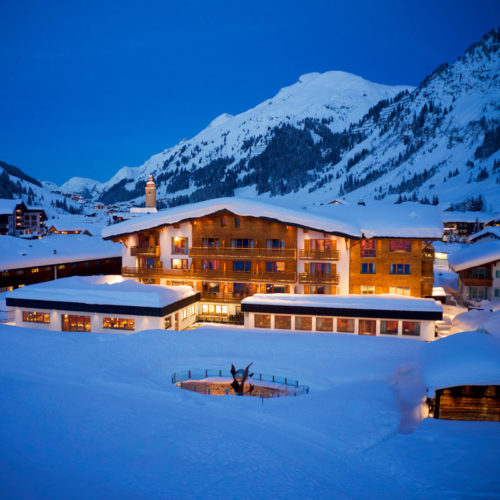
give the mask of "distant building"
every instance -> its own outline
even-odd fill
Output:
[[[477,232],[481,231],[489,220],[491,220],[491,215],[480,212],[456,212],[446,211],[442,213],[443,219],[444,234],[443,238],[445,241],[462,238],[466,238]]]
[[[149,178],[146,184],[145,191],[145,207],[134,207],[130,208],[130,214],[144,214],[155,213],[157,212],[156,203],[156,187],[152,175],[149,175]]]
[[[468,245],[449,256],[449,263],[451,267],[459,276],[459,293],[465,299],[473,301],[489,300],[497,298],[500,298],[500,240],[491,240]]]
[[[39,234],[43,232],[44,228],[44,222],[47,218],[45,211],[40,208],[29,207],[21,200],[0,199],[0,235],[5,235],[16,236],[35,233]]]

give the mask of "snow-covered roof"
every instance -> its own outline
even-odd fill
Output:
[[[440,313],[443,309],[441,304],[432,299],[408,297],[394,294],[365,295],[353,294],[346,295],[290,294],[278,294],[256,294],[242,300],[242,304],[279,306],[324,308],[339,309],[351,309],[389,311],[434,312]]]
[[[157,209],[153,207],[131,207],[130,209],[130,213],[136,213],[141,214],[141,213],[145,214],[152,213],[157,213]]]
[[[40,239],[24,240],[20,238],[0,235],[0,270],[5,270],[65,263],[78,261],[121,257],[121,245],[108,241],[104,241],[99,237],[93,237],[85,235],[51,235]]]
[[[473,223],[477,221],[481,223],[485,223],[491,220],[492,216],[490,213],[470,211],[459,212],[457,211],[444,211],[442,215],[443,215],[443,222],[458,222]]]
[[[374,237],[441,238],[443,232],[439,210],[434,207],[412,204],[403,204],[396,206],[391,204],[375,203],[368,206],[327,205],[321,206],[289,208],[282,205],[245,198],[221,198],[183,205],[159,212],[156,214],[122,222],[104,229],[102,234],[105,239],[194,219],[227,210],[238,215],[266,218],[297,226],[343,236],[358,237]]]
[[[422,376],[431,398],[437,389],[463,385],[500,385],[500,338],[493,335],[477,332],[461,332],[433,342],[426,345],[422,353]]]
[[[468,241],[472,242],[482,238],[486,236],[491,236],[489,237],[500,239],[500,226],[491,226],[493,227],[488,227],[474,234],[469,237]]]
[[[489,240],[487,241],[481,241],[467,245],[449,255],[448,260],[451,267],[457,272],[469,268],[486,264],[500,260],[500,240]]]
[[[23,201],[16,199],[0,199],[0,214],[2,215],[9,214],[13,214],[17,205],[21,203]]]
[[[56,302],[68,302],[75,303],[140,307],[148,307],[161,308],[196,294],[190,286],[181,286],[169,287],[157,285],[147,285],[131,280],[124,280],[121,276],[109,275],[84,277],[76,276],[26,286],[7,293],[6,299],[12,298]]]

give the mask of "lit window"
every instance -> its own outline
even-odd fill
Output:
[[[318,317],[317,319],[316,317],[316,331],[332,332],[333,330],[333,318],[322,318]]]
[[[39,268],[32,268],[31,271],[31,273],[37,273],[39,272]]]
[[[376,320],[366,319],[360,319],[359,322],[358,333],[361,335],[375,335],[376,333]]]
[[[346,318],[338,318],[337,321],[337,332],[346,333],[353,333],[354,331],[354,319]]]
[[[391,252],[397,251],[404,252],[411,252],[411,240],[405,239],[397,239],[395,240],[390,240],[389,248]]]
[[[218,260],[203,260],[202,263],[202,269],[207,270],[218,270],[220,267],[220,261]]]
[[[419,336],[420,334],[420,322],[404,321],[402,323],[402,331],[403,335],[415,336]]]
[[[172,237],[172,253],[175,254],[188,254],[188,238],[184,237]]]
[[[40,323],[50,324],[50,313],[38,312],[23,311],[23,322]]]
[[[188,263],[188,259],[172,259],[171,263],[172,267],[172,269],[188,269],[189,267]]]
[[[103,317],[103,329],[114,329],[131,330],[135,330],[135,320],[133,319],[116,318],[108,317]]]
[[[255,314],[254,319],[254,326],[257,328],[270,328],[271,326],[271,316],[269,315]]]
[[[361,257],[375,257],[376,255],[376,241],[374,240],[370,240],[365,239],[361,240]]]
[[[275,315],[275,328],[278,329],[283,329],[290,330],[291,328],[291,316],[277,315]]]
[[[169,329],[172,325],[172,317],[170,316],[166,316],[164,320],[164,327],[165,329]]]
[[[310,331],[312,330],[312,317],[295,316],[295,329],[297,330]]]
[[[369,286],[365,285],[361,285],[360,288],[360,293],[364,295],[370,295],[375,294],[375,286],[371,285]]]
[[[380,332],[381,334],[392,335],[397,335],[398,333],[398,321],[386,320],[382,320],[381,323]]]
[[[91,321],[89,316],[70,315],[62,314],[62,331],[91,332]]]
[[[410,294],[410,287],[397,287],[391,286],[389,289],[389,293],[391,294],[404,295],[409,296]]]
[[[285,263],[283,262],[266,262],[266,272],[284,272],[285,270]]]

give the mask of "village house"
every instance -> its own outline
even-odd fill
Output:
[[[39,234],[43,232],[44,228],[44,223],[47,219],[45,211],[40,208],[28,207],[22,200],[0,199],[0,235],[6,235],[15,236],[31,234]]]
[[[490,300],[500,298],[500,240],[496,239],[491,239],[468,245],[450,255],[449,263],[451,267],[459,276],[459,293],[464,299],[473,301]]]

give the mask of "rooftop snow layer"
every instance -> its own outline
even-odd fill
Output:
[[[490,236],[494,238],[500,239],[500,226],[494,226],[492,227],[488,227],[470,236],[468,240],[470,242],[474,241],[486,236]]]
[[[450,265],[456,272],[473,267],[478,266],[500,260],[500,240],[490,240],[488,241],[480,241],[463,247],[449,255],[448,260]]]
[[[5,270],[48,265],[97,259],[121,257],[121,245],[100,239],[102,238],[83,235],[52,235],[39,239],[26,240],[9,236],[0,235],[0,270]]]
[[[368,206],[336,205],[315,206],[310,208],[287,208],[281,205],[244,198],[220,198],[196,203],[183,205],[165,210],[153,215],[138,218],[105,228],[102,233],[103,237],[107,238],[176,223],[212,214],[224,210],[243,216],[263,217],[315,230],[358,238],[362,236],[433,238],[441,238],[443,230],[439,210],[435,207],[410,203],[398,205],[396,209],[393,204],[375,203]]]
[[[438,312],[442,312],[442,305],[432,299],[416,298],[411,298],[399,295],[384,294],[376,295],[358,295],[354,294],[346,295],[313,295],[291,294],[281,294],[257,294],[243,299],[242,304],[263,304],[277,306],[314,307],[353,309],[389,310],[393,311]]]
[[[483,212],[467,211],[463,212],[449,211],[444,211],[442,215],[444,222],[460,222],[473,223],[477,221],[483,223],[485,223],[492,219],[492,214]]]
[[[131,280],[124,280],[119,276],[112,275],[108,276],[102,275],[85,277],[75,276],[27,286],[20,288],[8,293],[5,297],[34,300],[72,302],[90,304],[119,305],[127,306],[154,307],[160,308],[195,294],[190,286],[180,286],[170,287],[155,285],[147,285]]]
[[[0,199],[0,213],[1,215],[10,214],[8,215],[13,214],[14,211],[17,205],[21,203],[21,200],[15,199]]]
[[[431,398],[437,389],[463,385],[500,385],[500,338],[476,331],[458,333],[435,341],[426,345],[422,353],[422,376]]]

